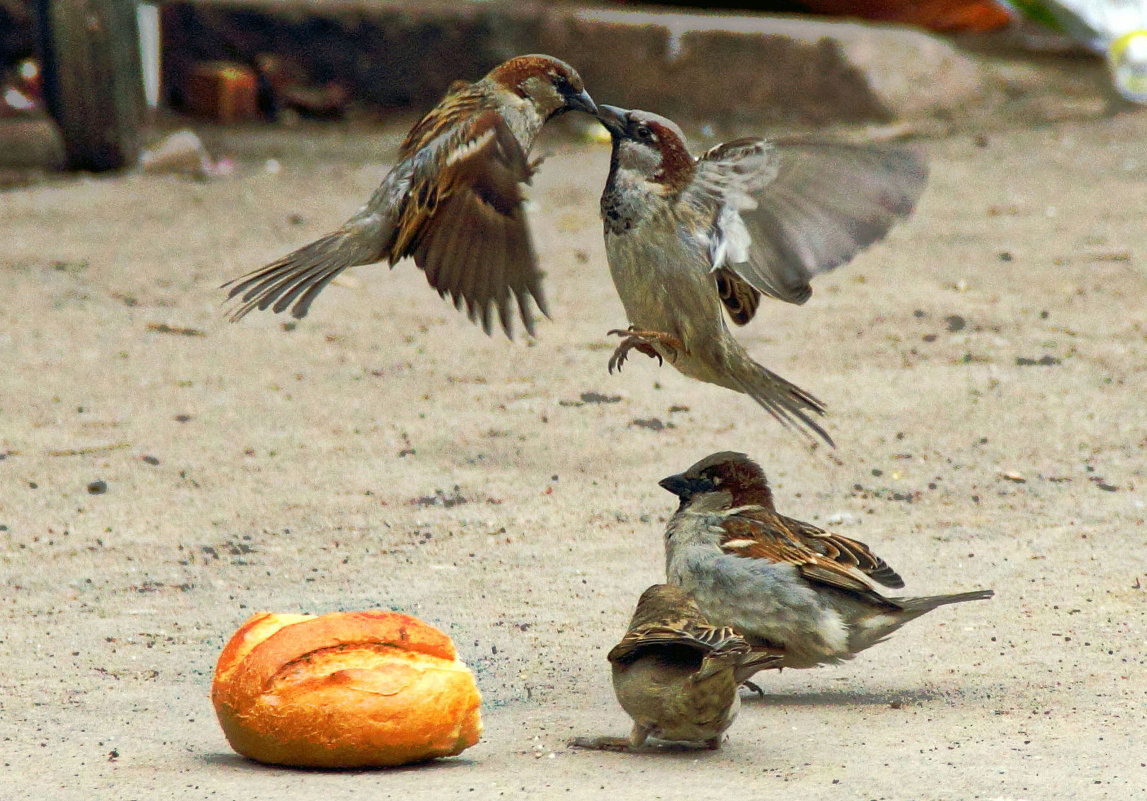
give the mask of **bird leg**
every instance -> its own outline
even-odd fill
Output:
[[[747,688],[751,691],[757,693],[762,700],[766,698],[766,696],[762,689],[756,684],[747,680],[742,682],[740,686]]]
[[[569,741],[569,745],[574,747],[595,750],[628,751],[632,748],[629,738],[625,737],[607,736],[599,736],[597,737],[576,737]]]
[[[635,350],[659,361],[659,366],[665,362],[661,354],[653,345],[657,342],[670,351],[669,359],[675,363],[680,353],[687,350],[684,344],[675,336],[662,332],[655,331],[635,330],[631,325],[627,330],[615,329],[608,331],[606,335],[616,335],[624,337],[609,360],[608,369],[611,374],[616,369],[620,371],[630,350]]]
[[[649,730],[639,724],[635,723],[630,735],[626,738],[621,737],[601,736],[591,738],[583,737],[576,737],[568,743],[572,746],[582,748],[598,750],[633,751],[642,748],[649,736]]]

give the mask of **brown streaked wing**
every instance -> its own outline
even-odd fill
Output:
[[[467,314],[490,334],[493,305],[508,336],[512,336],[511,296],[518,298],[522,319],[529,334],[535,333],[528,297],[546,314],[540,279],[523,206],[522,184],[528,181],[531,172],[524,153],[499,113],[487,111],[469,125],[463,135],[446,134],[440,142],[427,146],[425,160],[420,152],[408,201],[403,208],[392,261],[411,254],[439,294],[449,294],[458,308],[465,302]],[[432,165],[443,162],[444,166],[435,172]]]
[[[463,81],[454,81],[441,101],[412,127],[399,147],[399,159],[403,158],[420,150],[448,132],[468,127],[469,123],[486,112],[494,110],[494,104],[486,94],[474,84]]]
[[[902,588],[905,582],[896,571],[864,543],[817,527],[794,519],[781,517],[788,527],[809,547],[824,556],[842,564],[856,567],[871,578],[890,588]]]
[[[607,658],[612,663],[625,664],[634,660],[644,651],[650,648],[669,646],[683,646],[692,648],[701,654],[720,652],[724,654],[749,653],[750,645],[729,627],[715,627],[685,619],[678,621],[668,621],[640,626],[629,631],[609,653]]]
[[[799,537],[787,528],[783,519],[764,510],[760,512],[747,511],[727,518],[723,524],[724,532],[720,548],[727,553],[747,558],[764,559],[774,563],[793,565],[808,580],[851,591],[866,593],[874,592],[873,584],[864,573],[853,566],[835,561],[814,551],[801,541]]]

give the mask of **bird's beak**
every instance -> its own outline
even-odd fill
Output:
[[[683,498],[692,493],[692,486],[690,481],[682,474],[676,474],[665,478],[658,482],[660,487],[672,493],[680,498]]]
[[[595,116],[598,114],[598,107],[586,90],[583,90],[579,93],[565,96],[566,110],[582,111]]]
[[[621,135],[625,130],[627,110],[604,104],[599,106],[595,115],[599,122],[613,135]]]

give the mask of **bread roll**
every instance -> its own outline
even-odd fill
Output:
[[[336,768],[391,766],[455,755],[477,742],[481,733],[480,698],[471,672],[457,657],[451,640],[439,630],[409,616],[384,610],[313,615],[257,613],[234,634],[219,657],[212,688],[212,700],[226,739],[238,753],[260,762],[296,766]]]

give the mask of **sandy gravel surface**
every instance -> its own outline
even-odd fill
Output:
[[[1147,228],[1147,116],[1142,115],[927,143],[934,174],[916,218],[847,267],[818,280],[812,301],[798,309],[769,304],[741,336],[757,359],[826,400],[837,451],[809,450],[742,396],[687,380],[643,358],[608,376],[605,330],[625,324],[605,266],[596,209],[608,148],[550,137],[531,212],[554,318],[530,344],[487,337],[439,299],[414,267],[362,268],[323,295],[304,322],[262,313],[226,324],[217,285],[337,225],[374,189],[403,127],[371,134],[336,127],[204,133],[215,152],[235,158],[236,175],[203,183],[171,175],[60,179],[0,193],[0,455],[0,558],[5,626],[0,634],[0,798],[571,798],[1028,799],[1131,799],[1147,792],[1147,508]],[[629,723],[612,698],[605,659],[641,590],[663,576],[661,531],[675,501],[655,481],[716,449],[742,449],[763,462],[782,510],[868,542],[906,578],[911,595],[995,587],[994,601],[939,609],[845,666],[764,677],[767,699],[747,701],[722,750],[637,756],[578,752],[564,745],[571,735],[627,732]],[[214,659],[232,632],[255,609],[320,612],[370,607],[404,609],[446,629],[476,673],[485,698],[486,737],[460,758],[393,772],[302,772],[256,766],[230,753],[207,699]]]

